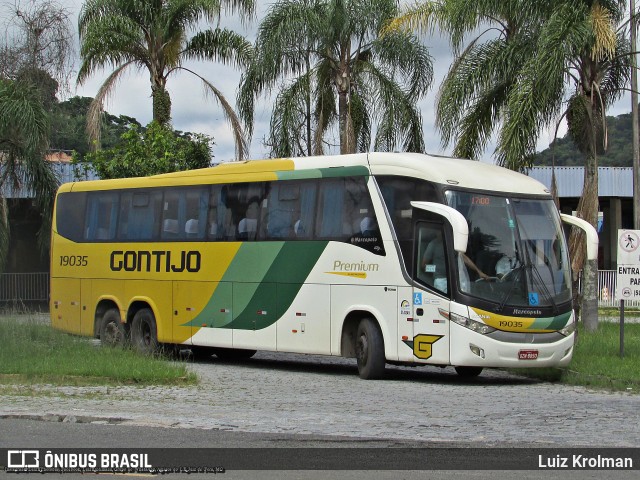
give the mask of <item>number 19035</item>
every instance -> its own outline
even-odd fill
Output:
[[[60,257],[60,266],[64,267],[69,266],[73,267],[74,266],[83,267],[88,265],[88,256],[68,256],[64,255]]]

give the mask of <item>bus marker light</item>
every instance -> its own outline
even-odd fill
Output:
[[[207,325],[208,324],[204,323],[203,322],[202,327],[207,327]]]
[[[293,329],[292,332],[293,333],[297,333],[297,330]]]
[[[259,315],[267,315],[267,311],[262,310],[258,310],[257,313]]]
[[[221,311],[219,312],[224,313],[228,313],[229,311],[229,310],[224,308],[219,310]]]
[[[402,340],[405,341],[409,340],[408,339],[408,336],[402,336]]]
[[[301,317],[306,317],[306,313],[302,312],[296,312],[296,316]]]
[[[485,358],[485,354],[483,349],[473,344],[469,344],[470,349],[472,353],[481,358]]]

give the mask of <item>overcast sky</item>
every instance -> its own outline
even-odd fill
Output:
[[[182,72],[169,78],[167,85],[172,101],[172,122],[175,129],[208,134],[214,137],[215,145],[213,149],[216,161],[226,161],[234,159],[234,144],[230,129],[222,114],[221,110],[212,98],[205,98],[200,80],[187,72]],[[135,117],[141,124],[146,124],[152,120],[152,107],[148,72],[131,69],[115,88],[105,107],[111,114]],[[419,105],[423,118],[424,137],[427,153],[450,154],[442,148],[439,134],[434,124],[435,114],[434,104],[438,88],[451,63],[452,58],[447,42],[437,35],[423,38],[434,60],[435,75],[432,88]],[[241,72],[214,62],[197,62],[187,66],[213,83],[234,105]],[[262,145],[262,138],[267,134],[271,110],[270,106],[277,92],[270,97],[263,97],[257,105],[253,137],[250,149],[249,158],[264,158],[269,151]],[[273,1],[258,0],[258,16],[249,26],[243,26],[236,18],[222,18],[222,26],[230,28],[253,42],[259,21]],[[111,70],[96,73],[74,91],[75,95],[94,97]],[[84,0],[58,0],[68,7],[74,18],[74,28],[77,28],[77,17]],[[608,115],[617,115],[630,111],[630,99],[626,97],[609,110]],[[538,150],[545,149],[553,138],[553,131],[542,133],[538,143]],[[490,162],[494,147],[490,145],[481,160]],[[77,60],[76,70],[80,67]],[[565,133],[561,129],[560,136]]]

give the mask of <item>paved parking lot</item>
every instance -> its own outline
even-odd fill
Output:
[[[29,397],[17,395],[0,395],[0,415],[70,421],[87,421],[254,432],[329,435],[366,438],[409,439],[420,441],[481,443],[485,445],[517,445],[521,443],[559,446],[640,447],[640,394],[608,393],[532,381],[500,371],[486,370],[473,382],[462,382],[452,369],[388,367],[387,379],[367,382],[358,378],[355,360],[292,354],[259,353],[251,360],[232,363],[215,359],[191,364],[201,379],[200,385],[193,387],[38,387],[42,394]]]

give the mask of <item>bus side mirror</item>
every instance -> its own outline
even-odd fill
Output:
[[[560,214],[562,221],[566,223],[577,227],[583,230],[586,238],[587,254],[587,260],[596,260],[597,258],[599,241],[597,231],[589,222],[574,216],[566,214]]]
[[[454,250],[464,253],[467,249],[468,237],[469,235],[467,222],[464,216],[456,210],[446,205],[432,202],[411,202],[412,207],[418,209],[430,212],[442,217],[451,225],[453,232]]]

